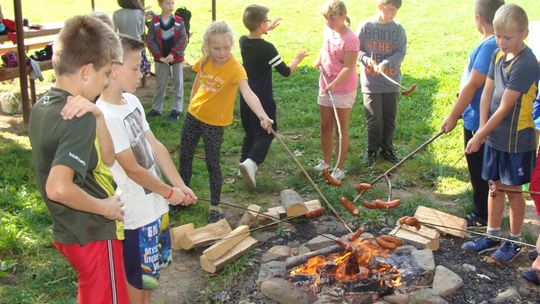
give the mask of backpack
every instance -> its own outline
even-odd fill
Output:
[[[18,61],[17,54],[15,51],[11,51],[6,53],[1,56],[3,63],[4,66],[8,68],[13,68],[18,67]]]
[[[191,35],[190,30],[190,21],[192,14],[190,10],[189,10],[184,6],[179,8],[175,11],[175,15],[181,17],[183,20],[186,31],[187,37],[187,42],[189,42],[189,39]]]

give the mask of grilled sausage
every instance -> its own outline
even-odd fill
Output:
[[[359,215],[359,211],[357,207],[349,200],[346,197],[342,196],[339,199],[340,203],[346,208],[348,212],[355,216],[357,216]]]
[[[373,185],[372,185],[368,183],[361,183],[356,186],[356,190],[358,194],[362,194],[365,191],[373,188]]]
[[[362,235],[364,231],[364,227],[362,227],[358,228],[351,236],[349,236],[348,240],[351,241],[353,241],[357,239]]]
[[[400,200],[398,199],[386,202],[379,199],[375,199],[374,202],[378,209],[387,209],[394,208],[400,205]]]
[[[322,170],[322,175],[325,180],[326,183],[332,186],[337,186],[337,187],[341,186],[341,181],[332,177],[327,168]]]
[[[311,219],[318,217],[324,213],[325,209],[324,207],[322,207],[306,212],[305,215],[306,218]]]
[[[373,202],[379,210],[380,209],[385,209],[386,207],[386,202],[382,200],[378,199],[374,199],[376,200],[373,200]]]
[[[384,240],[380,235],[379,237],[375,238],[376,243],[381,247],[384,249],[393,250],[397,248],[398,247],[395,243]]]
[[[383,235],[379,237],[386,242],[390,242],[396,244],[397,246],[401,246],[403,244],[403,240],[397,237],[389,235]]]
[[[362,205],[368,209],[378,209],[378,208],[374,203],[370,203],[366,201],[364,201],[363,200]]]
[[[422,229],[421,228],[421,225],[417,219],[413,217],[409,216],[405,216],[401,218],[400,218],[398,222],[402,225],[407,225],[413,227],[414,227],[418,230]]]

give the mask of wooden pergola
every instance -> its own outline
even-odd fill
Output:
[[[19,72],[20,88],[23,118],[24,123],[27,124],[29,121],[30,109],[28,87],[28,80],[26,68],[25,56],[18,56],[18,64]],[[25,54],[24,35],[23,21],[22,6],[21,0],[14,0],[14,14],[16,26],[16,33],[23,33],[22,35],[16,35],[17,41],[17,54]],[[212,20],[215,21],[216,19],[216,0],[212,0]],[[91,8],[93,12],[95,9],[95,1],[91,0]],[[143,6],[144,4],[144,0],[142,0]]]

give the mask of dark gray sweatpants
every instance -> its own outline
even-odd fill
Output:
[[[367,150],[371,152],[376,152],[380,150],[389,150],[393,151],[393,136],[396,126],[397,107],[400,96],[400,92],[394,92],[392,93],[363,93],[364,107],[367,123],[367,133],[368,137]]]

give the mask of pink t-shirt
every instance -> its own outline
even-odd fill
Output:
[[[344,66],[345,52],[348,51],[358,51],[360,45],[358,37],[353,32],[350,28],[347,28],[347,32],[343,34],[340,34],[331,30],[328,26],[324,27],[323,43],[320,55],[321,65],[326,77],[327,82],[330,83],[335,79],[343,67]],[[334,94],[347,94],[357,90],[358,84],[358,77],[355,63],[353,70],[347,79],[340,83],[333,91]],[[324,94],[326,86],[324,81],[321,76],[319,80],[319,94]]]

